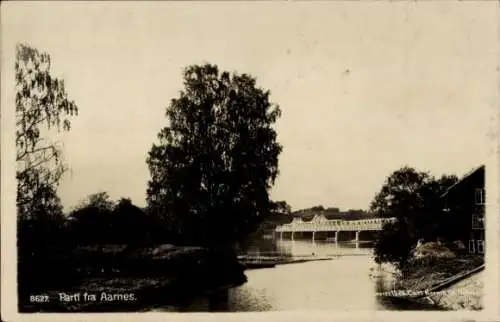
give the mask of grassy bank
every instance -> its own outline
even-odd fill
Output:
[[[421,260],[414,260],[408,265],[398,274],[394,287],[397,290],[402,290],[406,293],[411,294],[416,294],[419,296],[402,296],[408,300],[423,304],[430,304],[442,310],[455,310],[459,309],[474,310],[482,309],[483,288],[482,275],[480,271],[473,274],[465,274],[479,268],[484,264],[484,257],[479,255],[466,255],[453,258],[437,258]],[[430,293],[423,293],[426,291]]]
[[[26,284],[20,295],[19,308],[21,312],[76,312],[135,311],[146,310],[160,306],[181,306],[187,303],[194,295],[244,283],[246,279],[243,273],[243,268],[232,253],[210,252],[203,248],[166,245],[145,248],[131,247],[120,245],[109,245],[107,246],[82,247],[70,251],[52,250],[53,258],[47,258],[46,264],[55,276],[53,281],[45,284],[43,288],[32,289]],[[34,279],[44,277],[40,275]]]
[[[483,264],[484,264],[484,256],[476,255],[467,255],[454,258],[434,258],[430,260],[421,261],[417,260],[412,261],[409,265],[402,269],[395,286],[399,289],[405,289],[417,291],[423,291],[441,283],[454,275],[471,270]]]

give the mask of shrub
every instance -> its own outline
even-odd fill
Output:
[[[415,257],[423,257],[428,256],[450,258],[454,258],[455,256],[453,252],[451,252],[449,248],[448,248],[444,245],[440,243],[434,242],[429,242],[421,245],[417,247],[415,253]]]

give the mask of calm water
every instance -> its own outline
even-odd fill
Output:
[[[268,240],[254,244],[247,252],[253,254],[260,253],[261,255],[280,254],[284,256],[301,256],[314,254],[319,256],[342,255],[332,260],[281,265],[271,268],[249,270],[245,272],[248,282],[238,287],[233,288],[211,299],[201,297],[195,300],[188,306],[181,311],[274,311],[303,309],[320,310],[393,310],[434,309],[420,305],[416,305],[405,301],[396,303],[380,297],[375,294],[391,288],[393,278],[390,267],[382,267],[375,264],[372,258],[372,249],[362,245],[304,241],[276,241]]]

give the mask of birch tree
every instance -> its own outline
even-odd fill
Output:
[[[45,135],[49,130],[66,131],[70,129],[70,117],[78,113],[78,109],[74,101],[70,100],[66,91],[64,81],[51,75],[51,59],[49,54],[37,50],[24,44],[18,44],[16,51],[15,76],[16,90],[15,104],[16,110],[16,144],[17,152],[16,156],[17,166],[17,201],[18,215],[23,218],[29,218],[42,209],[50,213],[60,211],[61,207],[56,194],[57,185],[67,168],[62,159],[61,148],[59,144],[51,140]]]

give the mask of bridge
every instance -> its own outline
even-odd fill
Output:
[[[313,242],[320,235],[322,239],[333,240],[336,242],[353,240],[357,242],[364,241],[374,240],[374,233],[381,230],[385,223],[392,223],[396,221],[396,218],[376,218],[357,220],[343,220],[335,219],[331,220],[326,218],[322,213],[314,215],[313,219],[309,221],[305,221],[296,216],[291,223],[278,226],[274,231],[279,235],[281,239],[288,234],[293,241],[298,234],[301,238],[311,234]],[[333,232],[333,236],[329,235]]]

